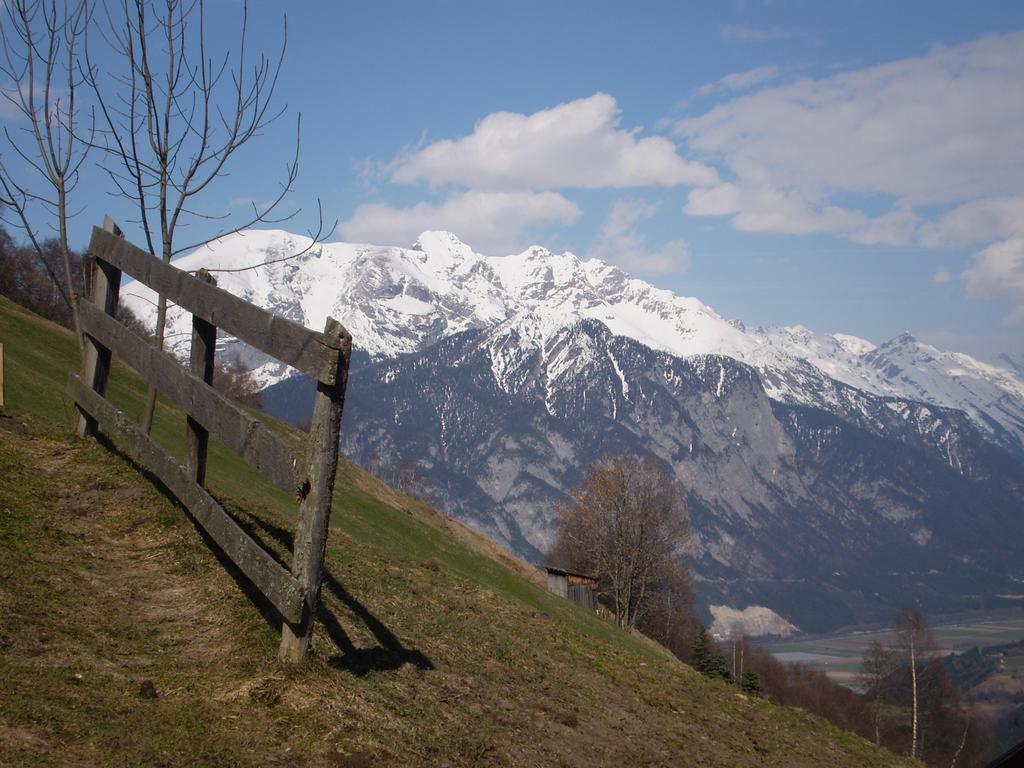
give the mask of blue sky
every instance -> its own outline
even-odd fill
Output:
[[[270,198],[288,157],[296,113],[303,113],[301,176],[288,202],[305,207],[289,228],[304,231],[319,197],[340,239],[409,245],[421,228],[449,228],[482,253],[512,252],[535,242],[609,260],[666,288],[697,296],[723,314],[755,325],[801,323],[820,331],[853,333],[879,343],[907,329],[942,346],[984,355],[1024,351],[1024,3],[848,2],[462,2],[307,2],[288,5],[289,42],[277,102],[288,110],[234,165],[203,202],[214,209],[241,211],[240,200]],[[80,243],[106,208],[123,220],[130,216],[96,174],[83,181],[74,233]],[[250,10],[253,47],[273,50],[280,44],[282,7],[256,2]],[[209,3],[212,37],[230,46],[241,5],[234,0]]]

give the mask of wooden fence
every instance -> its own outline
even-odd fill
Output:
[[[341,417],[351,352],[351,335],[330,317],[322,334],[257,307],[217,287],[209,274],[192,275],[167,264],[122,239],[108,216],[103,229],[94,228],[89,251],[95,261],[91,300],[80,302],[80,319],[86,342],[82,374],[70,377],[69,390],[79,412],[79,435],[106,434],[133,459],[154,474],[187,509],[199,525],[271,603],[283,619],[280,658],[297,664],[307,656],[320,589],[337,460]],[[212,387],[216,335],[219,328],[319,381],[309,435],[306,443],[272,431]],[[301,502],[290,573],[244,531],[204,488],[208,436],[212,435]],[[185,466],[104,397],[114,352],[187,414],[188,455]],[[126,273],[194,315],[189,370],[115,320],[122,273]]]

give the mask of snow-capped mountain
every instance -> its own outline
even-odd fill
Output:
[[[629,336],[653,347],[683,355],[715,352],[724,349],[751,352],[757,344],[696,299],[674,296],[598,260],[582,261],[570,253],[554,254],[538,245],[516,255],[490,258],[476,253],[449,232],[424,232],[411,249],[340,243],[312,244],[309,239],[279,231],[247,231],[196,251],[175,261],[176,266],[189,272],[204,268],[214,272],[221,288],[310,327],[321,328],[328,314],[341,321],[352,334],[356,345],[376,360],[422,349],[444,337],[469,328],[485,328],[526,311],[543,318],[543,327],[556,328],[589,316],[603,321],[615,334]],[[155,317],[154,295],[148,288],[132,282],[123,290],[124,303],[150,324]],[[168,340],[183,355],[188,344],[189,316],[173,307],[168,312]],[[259,372],[266,385],[288,377],[289,370],[269,364]],[[249,364],[265,364],[247,352]]]
[[[836,412],[768,398],[757,369],[721,355],[673,356],[612,332],[592,318],[553,330],[537,328],[538,317],[520,315],[493,328],[457,333],[421,352],[364,366],[350,376],[342,445],[347,456],[388,468],[415,462],[436,505],[530,559],[541,561],[555,536],[555,509],[593,460],[626,452],[655,456],[683,486],[696,539],[694,570],[703,605],[766,606],[805,630],[822,631],[866,621],[884,621],[904,602],[917,600],[930,612],[949,613],[999,603],[999,595],[1015,595],[1022,571],[1018,543],[1024,532],[1024,463],[991,443],[961,411],[870,394],[835,381]],[[268,398],[294,399],[297,391],[286,381],[268,391]]]
[[[962,410],[996,443],[1024,453],[1024,377],[1019,371],[983,363],[963,354],[944,352],[904,334],[879,347],[850,335],[816,333],[800,326],[747,329],[741,322],[727,321],[698,299],[674,295],[598,260],[582,260],[570,253],[555,254],[537,245],[513,256],[482,256],[448,232],[424,232],[412,249],[343,243],[312,244],[309,239],[276,230],[247,232],[224,239],[175,261],[182,270],[214,270],[220,286],[246,299],[313,328],[321,328],[328,314],[340,320],[352,333],[356,345],[376,360],[421,350],[443,338],[468,329],[487,329],[506,322],[518,327],[518,338],[542,340],[580,320],[595,319],[616,335],[631,338],[651,348],[684,358],[701,354],[721,354],[757,368],[769,396],[780,402],[837,409],[842,407],[835,381],[872,394],[919,401]],[[266,387],[292,375],[292,370],[226,341],[222,347],[255,368]],[[136,283],[124,289],[124,303],[150,323],[156,315],[152,292]],[[188,315],[170,308],[168,341],[184,358],[190,338]]]
[[[799,325],[781,328],[758,329],[754,334],[765,341],[765,347],[775,347],[784,351],[786,357],[806,360],[827,376],[848,385],[874,394],[919,401],[962,410],[981,428],[998,442],[1017,450],[1024,449],[1024,381],[1019,372],[985,363],[961,353],[942,351],[905,333],[878,347],[851,336],[817,334]],[[771,393],[782,401],[815,404],[815,399],[806,397],[807,391],[792,390]],[[764,361],[760,351],[746,360],[764,372],[772,371],[778,363]]]
[[[214,273],[219,286],[249,301],[312,328],[322,328],[328,315],[340,320],[353,335],[359,348],[378,358],[415,351],[451,333],[500,321],[510,313],[504,293],[495,288],[496,279],[487,265],[456,239],[440,233],[426,233],[413,249],[386,248],[342,243],[312,244],[310,239],[275,230],[253,230],[223,239],[174,261],[177,267],[192,272],[204,267]],[[295,373],[286,367],[269,361],[257,352],[228,343],[221,347],[256,368],[266,386]],[[138,283],[130,283],[122,290],[123,302],[151,325],[155,318],[154,293]],[[188,353],[190,317],[174,306],[168,310],[168,342],[181,357]]]
[[[702,302],[651,286],[606,263],[535,247],[510,256],[481,256],[448,232],[425,232],[411,249],[342,243],[318,244],[277,230],[234,236],[176,261],[183,270],[213,269],[222,288],[316,329],[331,315],[345,324],[364,355],[350,377],[342,435],[345,454],[383,469],[414,461],[435,503],[524,556],[539,561],[553,539],[555,506],[579,480],[589,461],[618,453],[643,453],[659,459],[683,485],[697,542],[695,574],[704,605],[765,606],[805,629],[826,630],[850,623],[879,620],[908,599],[942,613],[995,605],[1020,591],[1019,543],[1024,531],[1024,382],[1019,371],[941,351],[904,334],[878,347],[852,335],[816,333],[800,326],[752,329],[723,318]],[[225,338],[220,349],[261,367],[267,410],[300,422],[311,405],[312,384]],[[186,355],[191,319],[171,308],[168,339],[182,356]],[[154,318],[153,295],[129,283],[121,295],[143,320]]]

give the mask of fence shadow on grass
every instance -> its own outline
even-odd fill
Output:
[[[418,650],[406,648],[395,634],[359,600],[349,592],[325,565],[323,573],[322,598],[318,607],[317,617],[340,654],[331,658],[328,662],[334,667],[346,670],[358,676],[363,676],[371,672],[397,669],[408,664],[422,670],[431,670],[435,668],[430,659]],[[292,551],[293,533],[256,516],[233,514],[234,519],[249,535],[267,549],[278,560],[278,553],[263,540],[267,535],[287,551]],[[345,631],[339,619],[328,606],[323,593],[331,595],[342,604],[367,627],[377,642],[377,646],[358,649]]]
[[[428,657],[418,650],[406,648],[391,630],[335,578],[325,565],[323,572],[322,595],[316,616],[339,653],[328,660],[332,666],[362,677],[374,671],[395,670],[408,664],[422,670],[433,670],[435,666]],[[281,618],[274,606],[222,550],[155,475],[118,448],[113,442],[101,434],[97,436],[102,445],[139,472],[160,492],[186,514],[203,541],[244,594],[248,597],[266,622],[277,631],[281,627]],[[279,563],[288,568],[278,549],[292,552],[294,533],[253,515],[238,511],[237,507],[224,499],[218,499],[235,522]],[[378,645],[366,648],[357,648],[328,604],[323,593],[328,593],[350,610],[372,633]],[[270,545],[270,538],[277,546]]]

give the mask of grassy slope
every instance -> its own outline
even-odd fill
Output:
[[[71,335],[0,299],[0,340],[6,348],[7,412],[0,416],[0,764],[163,765],[899,765],[902,761],[801,712],[738,696],[733,688],[707,681],[647,643],[546,592],[523,565],[500,556],[469,532],[346,463],[337,485],[322,613],[310,665],[297,671],[275,662],[278,633],[270,610],[248,599],[243,581],[222,566],[179,507],[147,483],[136,468],[97,444],[71,436],[72,411],[62,387],[77,358]],[[223,448],[213,446],[209,483],[246,526],[286,558],[295,504]],[[141,411],[143,385],[125,369],[116,368],[109,395],[130,414]],[[179,456],[185,440],[182,415],[162,404],[154,434]],[[144,679],[155,684],[156,699],[139,695]]]

